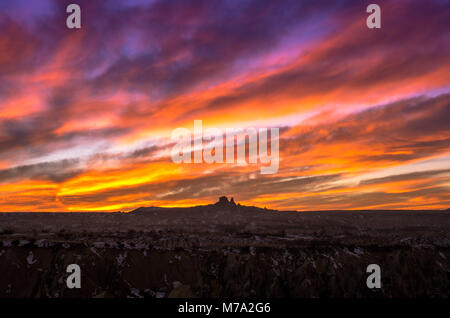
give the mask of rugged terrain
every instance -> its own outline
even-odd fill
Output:
[[[450,297],[450,211],[350,211],[284,212],[241,206],[222,198],[217,204],[188,208],[140,208],[130,213],[0,213],[0,297],[446,297]],[[66,285],[66,267],[73,263],[80,265],[82,272],[82,289],[68,289]],[[366,287],[366,266],[374,263],[381,266],[382,288],[372,290]]]

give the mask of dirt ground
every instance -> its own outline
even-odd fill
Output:
[[[450,291],[450,213],[446,211],[355,211],[283,212],[247,207],[215,204],[201,207],[169,209],[159,208],[140,208],[131,213],[0,213],[0,297],[440,297],[449,298]],[[65,282],[67,265],[74,263],[80,265],[82,272],[82,289],[68,289]],[[370,290],[366,284],[368,264],[380,264],[382,275],[382,288]]]

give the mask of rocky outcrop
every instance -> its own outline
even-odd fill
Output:
[[[96,241],[82,243],[70,241],[13,241],[3,242],[0,249],[0,297],[95,297],[99,298],[118,297],[172,297],[176,298],[205,297],[444,297],[450,297],[450,250],[446,247],[427,245],[407,244],[394,246],[322,244],[303,245],[282,243],[282,239],[276,244],[264,241],[260,244],[196,247],[198,239],[190,236],[188,244],[182,244],[173,237],[173,244],[162,244],[168,235],[142,242],[142,235],[136,235],[134,239],[102,242]],[[373,263],[378,264],[382,267],[382,288],[377,290],[368,289],[366,285],[366,266]],[[66,266],[74,263],[80,265],[82,272],[82,289],[67,289],[65,282],[67,277]]]
[[[214,206],[224,208],[235,208],[236,206],[233,196],[229,202],[228,197],[224,196],[223,196],[219,198],[219,201],[214,204]]]

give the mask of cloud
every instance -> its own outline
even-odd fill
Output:
[[[65,29],[65,8],[71,1],[40,0],[35,2],[18,1],[0,4],[0,165],[0,181],[18,191],[0,203],[2,209],[16,210],[25,208],[75,210],[127,209],[137,205],[206,202],[221,194],[239,194],[244,202],[286,208],[347,208],[377,206],[400,207],[439,207],[449,203],[444,195],[448,185],[434,172],[410,175],[414,190],[403,183],[404,173],[394,173],[375,182],[363,178],[367,173],[446,156],[450,149],[449,118],[450,33],[445,32],[450,16],[450,8],[441,1],[382,1],[382,29],[370,31],[365,25],[365,3],[354,1],[245,0],[241,1],[162,1],[78,1],[82,8],[82,30]],[[191,127],[194,119],[202,119],[207,127],[281,126],[279,174],[270,177],[258,175],[258,166],[239,167],[218,165],[177,166],[171,162],[168,153],[171,148],[170,133],[175,127]],[[357,185],[349,185],[347,180],[363,177]],[[3,186],[0,193],[11,193]]]
[[[286,150],[286,154],[295,156],[300,153],[307,157],[309,150],[313,153],[319,148],[322,155],[329,156],[329,162],[338,161],[343,157],[349,157],[349,164],[382,163],[399,163],[444,153],[450,150],[450,130],[447,123],[450,118],[450,95],[444,94],[434,98],[420,97],[400,101],[382,106],[374,107],[364,111],[341,118],[332,122],[309,126],[308,124],[293,127],[286,134],[290,137],[282,139],[280,148]],[[342,152],[334,153],[335,149],[342,147]],[[330,149],[327,153],[327,145]]]
[[[63,160],[56,162],[48,162],[31,165],[18,166],[13,168],[0,170],[0,183],[12,182],[18,179],[39,180],[48,180],[56,183],[65,181],[74,177],[82,172],[82,169],[79,167],[80,159],[74,159],[70,160]]]

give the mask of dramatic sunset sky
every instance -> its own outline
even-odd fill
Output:
[[[0,211],[128,211],[140,206],[182,206],[211,203],[221,195],[233,196],[240,203],[280,209],[312,210],[343,209],[440,209],[450,207],[450,2],[445,0],[346,1],[260,0],[128,0],[120,1],[0,0]],[[192,129],[195,119],[203,120],[203,127],[280,127],[280,166],[277,174],[261,175],[259,165],[236,166],[229,164],[174,164],[169,156],[172,148],[171,133],[177,126]],[[66,5],[76,3],[82,7],[82,29],[73,31],[66,27]],[[366,7],[373,1],[381,6],[382,29],[368,29]]]

